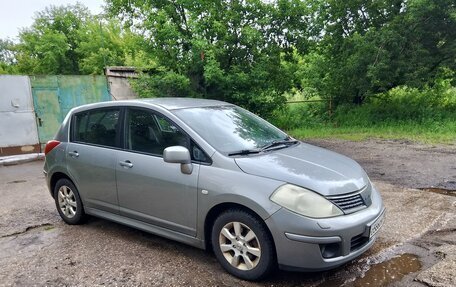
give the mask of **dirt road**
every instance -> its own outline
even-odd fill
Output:
[[[367,171],[377,188],[381,191],[388,213],[385,224],[374,247],[361,257],[346,265],[335,270],[316,273],[293,273],[278,271],[262,282],[256,283],[239,280],[225,273],[210,253],[107,221],[93,218],[83,226],[68,226],[60,220],[45,185],[42,173],[42,161],[0,168],[0,286],[92,286],[96,285],[123,286],[174,286],[178,285],[209,286],[364,286],[456,286],[456,199],[451,191],[445,195],[413,188],[436,186],[450,188],[454,187],[456,168],[456,147],[446,146],[432,147],[399,142],[383,141],[350,142],[324,140],[311,142],[347,155],[357,160]]]

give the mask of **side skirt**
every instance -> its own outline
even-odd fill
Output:
[[[85,212],[90,215],[101,218],[121,224],[129,226],[140,230],[173,240],[196,247],[201,249],[205,249],[205,245],[204,241],[194,237],[181,233],[177,232],[161,227],[150,224],[137,220],[125,217],[120,215],[107,212],[92,208],[85,207]]]

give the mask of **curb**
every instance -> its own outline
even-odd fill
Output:
[[[0,157],[0,166],[8,166],[20,164],[34,161],[39,160],[43,160],[44,158],[44,153],[36,153],[32,154],[16,155],[12,156]]]

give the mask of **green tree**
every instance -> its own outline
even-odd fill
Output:
[[[88,9],[80,4],[75,5],[61,6],[51,6],[40,12],[36,13],[36,17],[34,22],[31,27],[20,32],[17,59],[19,71],[28,74],[80,74],[79,65],[80,58],[77,52],[78,45],[80,41],[79,31],[84,24],[92,17]]]
[[[108,0],[108,8],[112,15],[121,16],[126,23],[143,32],[148,41],[148,48],[155,57],[159,69],[151,69],[149,77],[143,77],[138,85],[141,89],[141,94],[148,96],[167,96],[171,95],[196,96],[226,100],[245,106],[265,115],[284,102],[283,92],[291,88],[291,83],[287,71],[281,64],[282,54],[295,45],[299,45],[303,48],[306,42],[297,31],[299,12],[292,18],[285,15],[285,7],[259,0],[240,1],[178,0],[142,1]],[[295,28],[287,30],[282,28],[288,23],[294,23]],[[300,6],[301,1],[291,1]],[[279,1],[285,5],[289,1]]]
[[[118,20],[105,18],[101,15],[95,16],[91,14],[86,7],[80,4],[63,6],[51,6],[36,14],[35,20],[31,27],[23,30],[19,36],[19,44],[17,45],[15,58],[19,72],[26,74],[102,74],[105,66],[132,64],[139,66],[147,66],[151,61],[151,57],[143,52],[142,48],[144,41],[143,37],[133,33],[128,29],[123,29]]]
[[[326,59],[327,75],[327,82],[325,94],[334,96],[341,101],[352,100],[357,103],[362,103],[367,96],[383,92],[401,85],[407,85],[415,87],[423,87],[428,84],[432,84],[439,75],[446,69],[454,71],[456,67],[455,57],[456,53],[456,11],[455,2],[451,0],[386,0],[380,1],[358,0],[343,1],[325,0],[316,6],[319,12],[318,22],[321,29],[318,34],[323,36],[317,45],[324,54]]]
[[[84,27],[78,31],[79,42],[76,51],[80,59],[79,66],[81,73],[86,74],[98,74],[102,73],[105,66],[123,65],[125,57],[124,45],[124,40],[121,29],[120,24],[114,20],[106,21],[96,19],[92,19],[85,23]]]
[[[0,39],[0,74],[12,74],[16,73],[16,62],[15,58],[16,50],[15,44],[10,40],[8,39],[2,40],[4,39]]]

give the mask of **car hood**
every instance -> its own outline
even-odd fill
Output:
[[[353,160],[347,157],[325,149],[303,143],[299,143],[294,146],[267,152],[261,154],[235,158],[235,161],[241,170],[249,174],[260,176],[282,181],[300,186],[314,191],[326,196],[342,194],[353,192],[359,190],[368,184],[369,179],[360,165]]]

